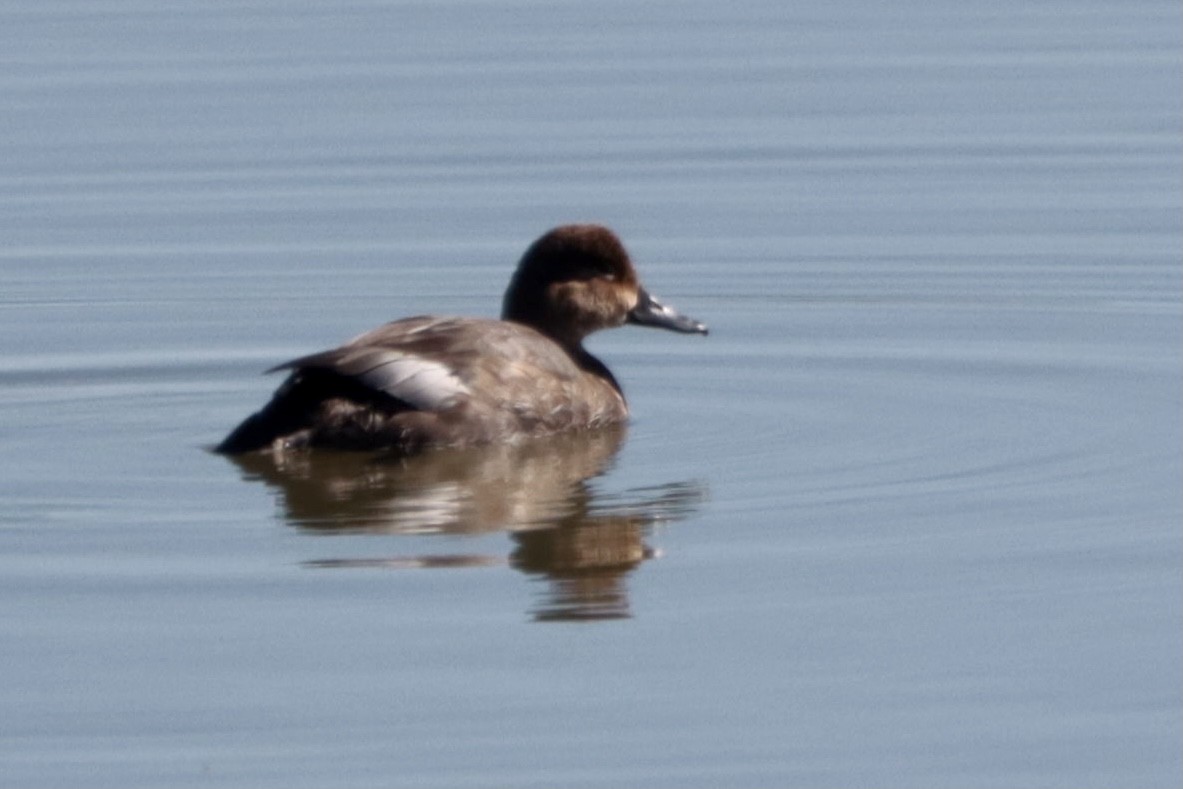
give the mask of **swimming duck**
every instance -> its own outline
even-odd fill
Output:
[[[386,450],[396,454],[412,454],[428,447],[472,445],[602,426],[625,421],[629,412],[621,387],[607,367],[583,348],[583,339],[593,332],[630,323],[688,333],[707,334],[707,327],[659,302],[642,287],[623,244],[611,230],[600,225],[582,224],[556,227],[535,241],[523,255],[505,293],[501,319],[422,316],[393,321],[359,336],[338,348],[295,359],[267,371],[292,371],[264,408],[246,419],[215,448],[225,454],[321,447],[350,450]]]

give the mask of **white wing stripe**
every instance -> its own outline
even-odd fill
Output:
[[[396,358],[376,364],[356,376],[358,380],[373,388],[383,391],[418,408],[429,410],[447,407],[456,397],[470,393],[468,387],[445,365],[439,362],[398,353]]]

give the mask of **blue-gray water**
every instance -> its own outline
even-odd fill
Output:
[[[1183,10],[1177,2],[529,2],[175,2],[0,2],[0,785],[23,786],[584,786],[1167,787],[1183,782],[1182,372],[1183,304]],[[206,452],[277,385],[260,371],[396,317],[423,312],[493,315],[516,257],[546,227],[575,219],[607,222],[623,235],[652,291],[712,326],[708,339],[628,328],[591,342],[627,388],[635,415],[627,435],[542,448],[528,457],[481,456],[457,470],[376,468],[318,459],[269,473]]]

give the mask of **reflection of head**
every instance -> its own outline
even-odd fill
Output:
[[[705,497],[702,485],[682,482],[614,496],[604,495],[590,499],[588,508],[577,515],[566,518],[550,529],[516,532],[512,537],[518,546],[511,557],[511,564],[524,572],[544,576],[550,581],[549,589],[533,614],[538,621],[579,621],[625,618],[630,616],[625,577],[641,563],[657,555],[644,541],[652,524],[679,520],[689,515]]]
[[[643,517],[602,515],[570,520],[554,528],[514,533],[514,539],[518,546],[511,556],[511,564],[526,573],[542,575],[552,580],[550,592],[534,614],[541,620],[583,620],[628,617],[629,609],[624,577],[640,563],[654,554],[643,542],[643,527],[649,525]]]

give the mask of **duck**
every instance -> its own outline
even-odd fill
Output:
[[[607,366],[584,348],[584,339],[595,332],[631,324],[705,336],[709,328],[661,302],[642,286],[628,252],[615,232],[600,224],[568,224],[549,230],[530,245],[518,263],[504,295],[500,319],[422,315],[388,322],[335,348],[284,362],[266,372],[289,372],[268,403],[230,432],[214,451],[228,455],[262,452],[281,453],[308,450],[378,451],[407,457],[431,448],[473,446],[625,423],[630,413],[623,389]]]

